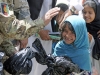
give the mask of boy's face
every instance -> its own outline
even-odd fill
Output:
[[[85,5],[83,11],[83,18],[85,19],[86,23],[88,23],[92,22],[95,18],[95,13],[93,9],[94,8],[92,8],[87,5]]]
[[[67,25],[62,33],[63,40],[66,42],[64,43],[71,44],[75,41],[76,38],[75,35],[68,27]]]
[[[60,11],[56,17],[56,21],[59,25],[60,23],[60,21],[59,21],[61,17],[64,12],[65,11],[60,10]]]

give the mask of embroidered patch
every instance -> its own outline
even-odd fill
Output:
[[[7,3],[0,3],[0,13],[2,13],[4,15],[8,16],[9,12],[9,8]]]

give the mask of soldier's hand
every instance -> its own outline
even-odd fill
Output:
[[[52,18],[58,14],[60,10],[60,8],[56,7],[51,9],[44,15],[43,19],[44,21],[45,26],[46,25],[50,22]]]
[[[28,43],[28,38],[21,40],[20,41],[20,49],[25,48],[26,48],[26,47]]]
[[[40,36],[42,40],[51,40],[51,39],[48,33],[50,31],[46,30],[41,30],[39,33]]]

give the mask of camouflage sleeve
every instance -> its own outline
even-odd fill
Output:
[[[17,51],[10,40],[8,39],[4,39],[4,41],[0,44],[0,48],[1,46],[3,50],[1,51],[4,51],[7,56],[11,56],[12,55],[16,53],[14,52],[18,52]]]
[[[20,39],[18,40],[22,39],[27,38],[32,35],[36,33],[41,29],[44,27],[44,23],[42,19],[38,19],[33,21],[30,17],[29,8],[27,1],[28,0],[12,0],[14,1],[10,0],[7,0],[7,3],[11,4],[14,3],[14,9],[15,13],[18,13],[18,15],[16,15],[19,20],[20,18],[20,21],[16,19],[17,18],[13,15],[8,17],[3,17],[5,16],[0,15],[0,31],[2,34],[2,36],[7,38],[14,39]],[[12,56],[10,55],[12,54],[16,51],[14,46],[13,45],[10,41],[10,40],[2,38],[1,36],[0,39],[0,45],[8,56]],[[11,6],[13,6],[12,4]]]
[[[29,20],[30,18],[29,6],[27,0],[14,0],[14,11],[15,13],[17,18],[21,20],[24,19],[25,19]],[[16,13],[17,13],[18,14],[16,14]]]
[[[0,45],[3,41],[3,38],[1,32],[0,35]]]
[[[13,15],[8,17],[3,17],[5,16],[0,15],[0,30],[3,34],[4,36],[8,38],[19,39],[19,40],[22,39],[27,38],[36,33],[41,29],[43,29],[44,25],[44,23],[42,19],[38,19],[33,21],[28,21],[28,22],[25,20],[20,20],[20,21],[16,19],[17,18]]]

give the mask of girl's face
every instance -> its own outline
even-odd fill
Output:
[[[76,38],[74,33],[68,28],[68,27],[67,25],[62,33],[63,40],[66,42],[64,43],[71,44],[75,41],[75,37]]]
[[[83,18],[85,19],[86,23],[88,23],[92,22],[95,18],[95,13],[93,9],[94,8],[92,8],[87,5],[85,5],[83,11]]]

